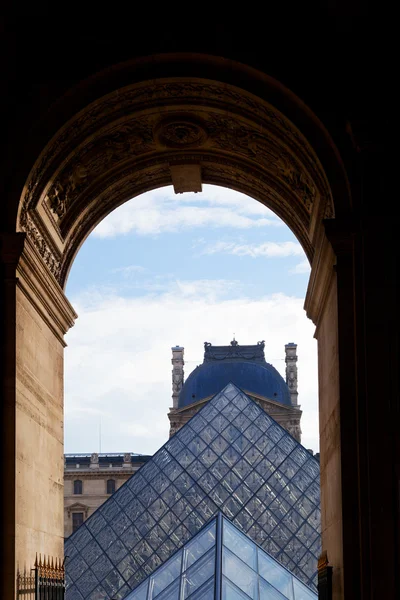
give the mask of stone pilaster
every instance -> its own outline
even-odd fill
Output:
[[[63,380],[65,335],[77,316],[59,284],[47,267],[30,238],[26,237],[23,252],[16,268],[17,280],[15,294],[16,323],[15,328],[15,394],[16,398],[15,415],[15,444],[16,458],[14,467],[16,475],[15,520],[15,556],[17,565],[29,567],[34,564],[36,553],[57,557],[63,554],[64,529],[62,520],[63,508],[63,482],[64,462],[63,441],[64,435],[63,424],[64,392]]]
[[[183,370],[184,362],[184,348],[179,346],[171,347],[172,353],[172,359],[171,361],[173,366],[172,373],[172,392],[173,408],[178,408],[178,404],[179,396],[181,390],[184,382],[184,368]]]
[[[288,386],[291,398],[291,402],[293,406],[298,406],[298,394],[297,361],[297,344],[292,343],[288,343],[285,346],[286,382]]]

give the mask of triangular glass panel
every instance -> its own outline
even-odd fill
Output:
[[[304,583],[315,590],[317,562],[320,553],[319,466],[315,458],[251,399],[230,383],[184,425],[151,459],[104,503],[65,543],[67,582],[66,600],[96,600],[95,591],[104,588],[110,598],[120,600],[185,544],[214,516],[220,511],[240,529],[286,567],[294,571]],[[168,586],[161,594],[175,594],[174,589]],[[205,581],[190,595],[199,594]],[[247,591],[237,588],[238,597]]]
[[[127,595],[124,600],[160,600],[165,599],[198,600],[316,600],[317,596],[312,590],[303,584],[292,574],[228,521],[220,512],[216,517],[138,587]]]

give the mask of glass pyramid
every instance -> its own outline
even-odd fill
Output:
[[[215,518],[132,592],[124,600],[274,600],[317,600],[317,595],[304,585],[288,571],[234,526],[219,512]]]
[[[314,457],[252,400],[231,383],[194,416],[136,473],[107,500],[65,543],[67,600],[100,600],[112,598],[120,600],[151,574],[189,540],[214,516],[220,511],[241,530],[306,584],[315,589],[317,562],[320,551],[320,498],[319,465]]]

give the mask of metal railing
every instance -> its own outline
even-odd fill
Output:
[[[318,600],[332,600],[332,568],[329,564],[326,551],[323,551],[320,556],[318,562],[318,582],[317,586],[318,590]]]
[[[28,572],[25,570],[17,573],[17,596],[18,600],[64,600],[65,596],[65,575],[64,562],[59,559],[48,558],[40,556],[36,558],[34,568]]]

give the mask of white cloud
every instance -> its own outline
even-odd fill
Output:
[[[275,214],[259,202],[240,193],[215,186],[204,186],[204,193],[174,194],[172,186],[148,192],[137,197],[126,203],[108,216],[94,229],[93,236],[101,238],[108,238],[132,232],[142,235],[155,235],[165,232],[174,232],[189,228],[210,227],[217,228],[230,227],[243,230],[255,227],[280,227],[284,224],[277,218]]]
[[[209,280],[206,279],[202,280],[183,280],[185,281],[178,280],[175,282],[177,290],[185,298],[203,296],[209,300],[216,300],[228,294],[232,290],[239,291],[241,287],[240,281],[236,280],[226,280],[222,279],[218,280]]]
[[[203,249],[202,254],[211,254],[222,253],[240,256],[249,256],[253,258],[262,257],[283,257],[303,255],[304,251],[299,243],[290,241],[284,242],[266,242],[259,244],[250,244],[220,241]]]
[[[138,290],[142,294],[154,295],[165,294],[163,296],[180,294],[183,297],[188,297],[202,295],[206,295],[210,298],[211,297],[227,295],[230,291],[234,289],[236,294],[242,287],[242,283],[238,280],[212,279],[186,280],[177,278],[173,274],[155,275],[151,277],[138,280],[134,279],[129,281],[127,284],[119,282],[117,286],[104,285],[100,288],[90,287],[80,293],[78,302],[86,307],[96,307],[100,301],[109,298],[113,298],[118,294],[122,297],[125,295],[120,292]],[[129,276],[129,270],[127,275],[123,272],[124,278]]]
[[[66,409],[66,452],[90,452],[99,450],[99,428],[101,419],[102,451],[127,451],[153,453],[167,440],[169,425],[167,413],[171,403],[171,346],[178,344],[185,346],[186,376],[203,358],[203,343],[228,344],[234,332],[239,343],[254,343],[263,338],[266,342],[266,358],[284,375],[284,344],[290,341],[298,342],[299,400],[303,410],[302,425],[304,446],[318,450],[317,383],[317,351],[313,325],[305,316],[302,299],[279,294],[253,300],[243,295],[232,300],[226,297],[226,291],[234,286],[237,290],[237,282],[220,280],[199,280],[195,281],[179,281],[160,294],[129,298],[123,298],[110,288],[93,290],[71,299],[79,315],[76,325],[67,335],[68,348],[65,355],[66,377],[65,405]]]
[[[305,259],[299,263],[293,268],[289,270],[290,275],[291,274],[309,274],[311,269],[310,265],[307,259]]]
[[[129,266],[120,267],[113,269],[112,270],[113,273],[120,273],[124,276],[129,276],[133,274],[134,273],[142,273],[146,271],[147,270],[143,267],[139,265],[127,265]]]

